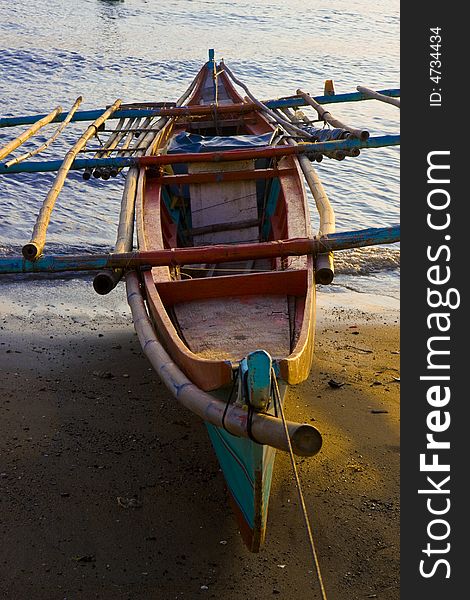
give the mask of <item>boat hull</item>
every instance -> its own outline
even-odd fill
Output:
[[[264,260],[261,256],[249,261],[233,261],[220,265],[214,260],[198,265],[156,267],[142,273],[142,287],[156,335],[174,363],[198,388],[229,404],[229,392],[249,355],[263,350],[269,357],[269,365],[262,380],[271,378],[271,367],[278,376],[282,403],[287,386],[299,383],[308,377],[312,362],[315,313],[315,281],[312,255]],[[298,160],[294,155],[256,165],[254,159],[235,162],[224,161],[222,151],[219,162],[174,164],[171,171],[152,172],[141,169],[137,186],[136,207],[137,238],[140,250],[232,244],[311,237],[311,227],[306,193]],[[222,469],[243,539],[250,550],[257,553],[264,541],[276,449],[257,443],[251,436],[238,438],[222,427],[206,423],[210,438]],[[253,148],[275,135],[276,130],[259,110],[244,115],[241,132],[218,114],[213,126],[196,135],[191,128],[198,124],[173,121],[164,129],[156,153],[181,153],[186,142],[202,144],[207,148],[235,143]],[[198,83],[187,106],[214,103],[214,82],[209,65],[200,71]],[[222,72],[218,77],[220,95],[217,100],[226,106],[243,100]],[[254,405],[241,385],[232,403],[273,416],[273,400],[266,412],[264,405]],[[178,184],[178,177],[184,177],[186,184]]]
[[[255,552],[259,551],[264,542],[267,520],[268,508],[276,450],[268,446],[258,444],[249,439],[236,437],[221,428],[206,423],[210,439],[222,470],[230,497],[233,510],[235,514],[243,540],[250,551]]]

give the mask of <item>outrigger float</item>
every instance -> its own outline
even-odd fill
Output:
[[[294,96],[259,102],[223,61],[216,65],[213,52],[177,103],[122,104],[120,99],[103,111],[77,111],[81,97],[66,116],[57,108],[48,115],[0,118],[0,127],[31,125],[28,130],[0,150],[0,161],[48,123],[59,123],[59,129],[42,147],[0,164],[0,175],[7,176],[23,172],[58,171],[38,216],[31,239],[23,247],[21,256],[0,257],[0,274],[97,270],[93,285],[99,294],[109,293],[124,275],[135,328],[145,354],[175,399],[204,420],[223,472],[243,539],[251,551],[258,552],[264,540],[276,448],[301,456],[313,456],[321,449],[322,437],[314,426],[285,420],[283,406],[287,387],[304,381],[310,373],[314,351],[315,283],[330,284],[334,275],[333,251],[369,245],[394,243],[399,240],[399,227],[335,233],[335,214],[313,164],[326,157],[337,161],[358,156],[362,149],[399,145],[399,135],[371,137],[367,131],[345,125],[322,106],[329,104],[373,99],[399,105],[399,89],[373,91],[363,87],[351,94],[336,94],[328,80],[323,96],[313,97],[299,89]],[[127,167],[115,250],[105,255],[43,255],[48,225],[55,202],[71,168],[82,170],[84,179],[113,177]],[[27,160],[53,142],[70,121],[93,121],[62,161],[33,161]],[[319,214],[319,232],[312,234],[305,181],[312,194]],[[118,120],[103,144],[107,123]],[[91,149],[98,133],[101,145]],[[134,246],[134,228],[137,233],[137,250]]]

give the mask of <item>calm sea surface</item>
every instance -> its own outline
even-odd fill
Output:
[[[322,93],[324,79],[333,79],[337,93],[353,92],[358,84],[379,89],[399,86],[399,0],[320,0],[299,2],[292,0],[206,0],[173,0],[167,3],[148,0],[81,0],[77,3],[64,0],[0,0],[0,116],[45,113],[60,103],[66,112],[78,95],[85,97],[81,109],[101,108],[119,98],[126,102],[177,100],[207,57],[208,48],[213,48],[258,97],[264,99],[293,94],[299,86],[316,96]],[[339,162],[325,159],[317,168],[336,211],[338,231],[393,224],[399,222],[399,149],[363,150],[360,157]],[[84,247],[99,251],[114,245],[123,179],[82,181],[80,173],[72,173],[59,197],[50,224],[46,251],[61,252]],[[0,254],[16,252],[29,239],[39,207],[55,175],[23,174],[0,178]],[[397,246],[338,253],[336,287],[399,296],[399,250]],[[332,112],[346,122],[369,129],[372,135],[399,132],[399,111],[392,106],[370,101],[358,103],[333,105]],[[62,157],[87,125],[71,125],[56,143],[41,156],[45,159]],[[23,129],[0,129],[0,147],[19,133]],[[29,150],[49,137],[54,126],[25,146]],[[312,225],[317,226],[316,214],[312,209]]]

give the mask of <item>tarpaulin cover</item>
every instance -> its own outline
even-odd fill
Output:
[[[317,128],[313,126],[303,125],[301,123],[300,127],[313,137],[315,142],[325,142],[333,140],[345,139],[350,137],[350,133],[346,129],[332,128]]]
[[[223,151],[268,146],[272,140],[273,132],[260,135],[219,136],[203,136],[185,132],[181,132],[174,137],[170,142],[168,149],[168,153],[200,153],[216,151]]]

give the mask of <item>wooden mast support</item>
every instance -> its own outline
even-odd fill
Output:
[[[215,398],[192,383],[172,360],[158,340],[144,304],[140,290],[138,277],[135,272],[129,272],[126,277],[128,301],[133,315],[134,325],[144,352],[157,373],[174,397],[184,406],[208,422],[220,427],[225,426],[228,431],[234,435],[242,437],[249,437],[248,412],[235,404],[230,404],[227,409],[226,403]],[[281,420],[265,414],[255,412],[252,417],[251,428],[252,434],[260,444],[265,444],[284,451],[288,451],[288,443]],[[293,452],[300,456],[313,456],[320,450],[322,443],[321,435],[314,426],[287,421],[287,428]]]
[[[317,112],[320,118],[334,127],[347,130],[355,137],[362,140],[367,140],[370,135],[368,131],[350,127],[334,117],[330,112],[325,109],[307,93],[299,89],[295,92],[304,99],[306,103],[313,107]]]
[[[8,143],[7,145],[0,149],[0,161],[21,145],[43,127],[55,119],[61,112],[62,108],[59,106],[50,113],[36,122],[28,129],[16,138]]]
[[[387,96],[376,91],[370,89],[366,87],[357,86],[357,90],[362,94],[369,99],[375,99],[380,101],[386,103],[393,105],[400,108],[400,99]]]
[[[64,184],[67,175],[77,155],[91,137],[96,134],[97,130],[106,120],[110,115],[118,109],[121,103],[119,98],[115,103],[90,125],[74,146],[68,151],[58,172],[51,188],[44,201],[37,219],[30,242],[23,247],[22,252],[24,257],[28,260],[35,260],[42,253],[45,243],[47,229],[55,202]]]
[[[205,263],[220,263],[245,260],[293,256],[299,256],[373,245],[394,243],[400,240],[400,226],[367,229],[333,234],[319,238],[298,238],[258,243],[242,243],[235,246],[230,244],[183,248],[173,248],[154,251],[105,254],[59,255],[44,256],[33,262],[17,256],[0,258],[0,274],[99,270],[107,268],[115,268],[130,269]]]

